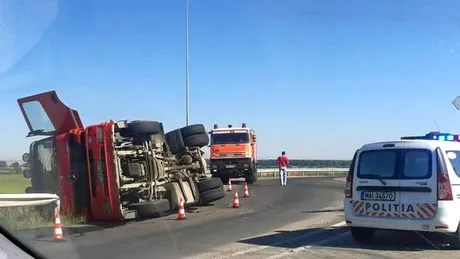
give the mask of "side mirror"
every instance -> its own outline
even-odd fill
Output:
[[[22,160],[27,163],[28,162],[29,162],[30,157],[29,153],[24,153],[22,156]]]
[[[460,110],[460,96],[457,96],[452,102],[456,109],[459,110]]]

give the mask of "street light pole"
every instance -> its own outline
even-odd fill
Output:
[[[189,34],[189,0],[185,0],[186,2],[186,50],[185,64],[186,66],[186,114],[186,126],[190,125],[189,124],[189,115],[190,111],[189,110],[190,106],[189,95],[189,60],[188,56]]]

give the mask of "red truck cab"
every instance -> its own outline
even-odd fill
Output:
[[[30,147],[30,153],[26,159],[33,171],[28,174],[31,179],[32,186],[26,189],[26,192],[55,193],[61,198],[61,209],[63,213],[73,214],[88,215],[89,201],[88,179],[85,149],[84,144],[79,133],[83,126],[78,112],[68,107],[60,101],[55,91],[51,91],[19,99],[17,100],[29,130],[28,137],[40,136],[44,138],[33,142]]]

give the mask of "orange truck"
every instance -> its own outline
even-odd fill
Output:
[[[242,123],[241,127],[232,127],[232,125],[228,125],[228,127],[220,128],[216,123],[210,133],[210,169],[212,176],[220,178],[224,183],[228,182],[230,178],[237,178],[244,177],[247,183],[251,184],[257,181],[257,159],[256,136],[255,131],[248,128],[245,123]]]

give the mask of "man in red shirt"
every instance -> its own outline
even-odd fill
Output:
[[[284,150],[281,154],[281,156],[279,156],[277,160],[279,167],[279,171],[281,183],[281,186],[286,186],[287,178],[287,168],[289,164],[289,160],[287,156],[285,151]]]

